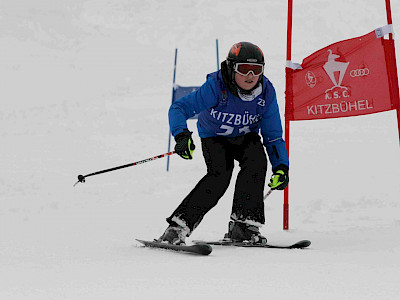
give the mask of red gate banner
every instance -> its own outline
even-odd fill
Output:
[[[381,112],[398,108],[399,99],[397,75],[393,40],[385,40],[381,31],[388,28],[384,27],[362,36],[338,42],[328,46],[316,52],[304,59],[301,65],[301,69],[294,70],[287,68],[288,84],[286,92],[287,96],[285,118],[289,121],[333,118],[355,116]]]

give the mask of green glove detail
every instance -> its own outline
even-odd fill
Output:
[[[289,180],[287,168],[288,167],[284,166],[285,168],[280,169],[279,167],[275,170],[268,185],[271,189],[272,190],[283,190],[287,187]]]
[[[192,159],[193,157],[193,153],[195,149],[195,146],[191,137],[192,134],[193,133],[186,129],[182,132],[175,136],[176,145],[175,146],[175,150],[178,155],[185,159]]]

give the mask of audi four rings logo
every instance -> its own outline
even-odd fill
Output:
[[[365,69],[359,69],[351,70],[350,72],[350,76],[353,77],[359,77],[366,76],[370,74],[370,72],[368,68],[363,68]]]

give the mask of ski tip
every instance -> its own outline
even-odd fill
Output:
[[[138,239],[134,239],[137,241],[141,243],[145,246],[147,247],[160,248],[168,249],[178,251],[188,252],[203,255],[209,255],[212,251],[212,247],[209,245],[202,243],[204,244],[184,245],[176,245],[165,243],[158,242],[157,240],[151,241],[142,240]]]
[[[302,240],[298,242],[293,245],[292,248],[305,248],[311,245],[311,241],[307,240]]]
[[[199,252],[199,254],[205,255],[209,255],[212,251],[212,247],[210,245],[206,244],[198,243],[200,244],[195,244],[195,245]]]

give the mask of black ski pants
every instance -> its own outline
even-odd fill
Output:
[[[230,138],[220,136],[201,139],[203,155],[207,166],[207,173],[187,196],[167,220],[170,224],[174,224],[176,219],[184,222],[190,230],[190,234],[197,227],[207,212],[215,206],[228,188],[234,167],[234,160],[238,161],[240,168],[236,181],[231,218],[235,220],[255,222],[261,224],[265,223],[263,195],[267,165],[267,160],[264,148],[262,144],[260,136],[256,133],[249,133],[240,137]]]

